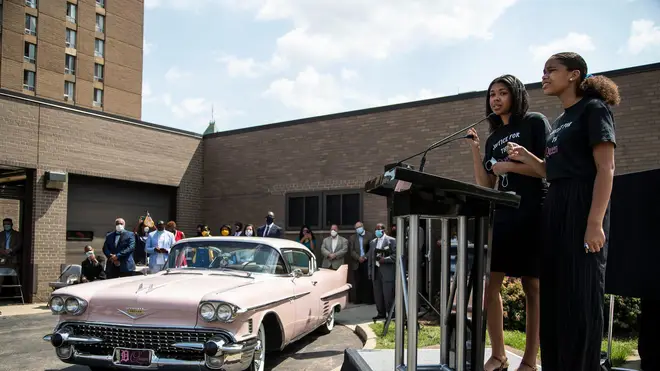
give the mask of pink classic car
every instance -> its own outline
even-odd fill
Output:
[[[328,334],[333,329],[335,313],[345,307],[350,286],[347,282],[347,264],[336,270],[318,268],[314,255],[303,244],[283,239],[236,237],[199,237],[181,240],[171,248],[166,269],[156,274],[98,281],[61,288],[52,293],[49,302],[50,310],[60,318],[53,332],[43,338],[55,347],[56,354],[63,362],[88,366],[93,370],[120,369],[195,370],[263,370],[267,351],[277,351],[317,329]]]

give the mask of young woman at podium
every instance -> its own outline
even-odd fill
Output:
[[[481,159],[479,138],[475,129],[469,131],[476,180],[479,185],[515,193],[521,196],[521,202],[518,209],[502,207],[496,209],[494,217],[490,281],[486,289],[487,327],[492,346],[492,355],[483,367],[485,371],[506,370],[509,366],[505,351],[503,335],[503,310],[500,292],[504,276],[521,277],[526,297],[527,320],[526,347],[522,363],[518,370],[523,371],[535,370],[539,344],[539,286],[540,254],[542,243],[540,233],[542,205],[547,185],[531,166],[508,159],[506,144],[513,140],[522,143],[538,156],[543,155],[550,127],[547,118],[541,114],[528,112],[528,96],[524,84],[513,75],[504,75],[493,80],[489,86],[486,107],[486,115],[495,114],[489,121],[490,134],[485,143],[485,157]]]
[[[544,238],[543,262],[540,279],[541,291],[541,354],[543,371],[560,371],[568,370],[595,371],[600,370],[601,345],[604,321],[603,301],[607,248],[609,236],[609,203],[614,173],[615,125],[610,106],[618,104],[620,100],[617,86],[609,79],[603,76],[594,77],[587,74],[587,64],[581,56],[575,53],[559,53],[549,58],[545,65],[542,81],[544,94],[558,97],[565,111],[553,123],[544,158],[530,151],[513,139],[507,146],[509,157],[533,166],[539,174],[545,176],[550,184],[543,210],[544,220],[543,228]]]

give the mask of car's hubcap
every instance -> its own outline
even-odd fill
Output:
[[[260,331],[259,334],[259,339],[258,339],[255,347],[255,351],[253,360],[254,366],[254,370],[259,371],[262,369],[262,364],[263,366],[265,356],[265,352],[263,350],[264,346],[263,332]]]
[[[328,328],[332,328],[334,324],[334,310],[333,310],[330,315],[327,319],[326,321],[326,325]]]

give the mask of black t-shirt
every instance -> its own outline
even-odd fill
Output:
[[[509,159],[506,147],[508,142],[514,142],[526,148],[540,158],[545,154],[547,137],[550,131],[550,125],[546,117],[539,113],[531,112],[520,118],[512,117],[509,123],[498,128],[489,136],[486,142],[484,161],[484,166],[489,174],[493,175],[490,162],[492,158],[498,161],[516,161]],[[508,173],[505,181],[501,176],[498,190],[514,192],[522,198],[518,210],[535,210],[541,206],[548,184],[541,178],[532,177],[516,173]]]
[[[597,171],[593,155],[593,146],[605,142],[613,142],[616,146],[615,135],[615,125],[611,110],[602,100],[594,98],[584,98],[564,111],[555,121],[552,126],[552,130],[548,138],[545,156],[547,179],[549,183],[555,180],[569,178],[593,181]]]

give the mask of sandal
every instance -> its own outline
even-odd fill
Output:
[[[517,371],[537,371],[537,367],[529,364],[524,361],[521,361],[519,368],[518,367]],[[525,367],[525,369],[522,368]]]
[[[487,370],[485,364],[484,366],[484,370],[487,371],[508,371],[509,363],[508,358],[505,356],[502,358],[495,356],[491,356],[491,359],[493,359],[499,362],[500,364],[498,367],[491,370]],[[489,361],[485,362],[488,363],[488,362]]]

